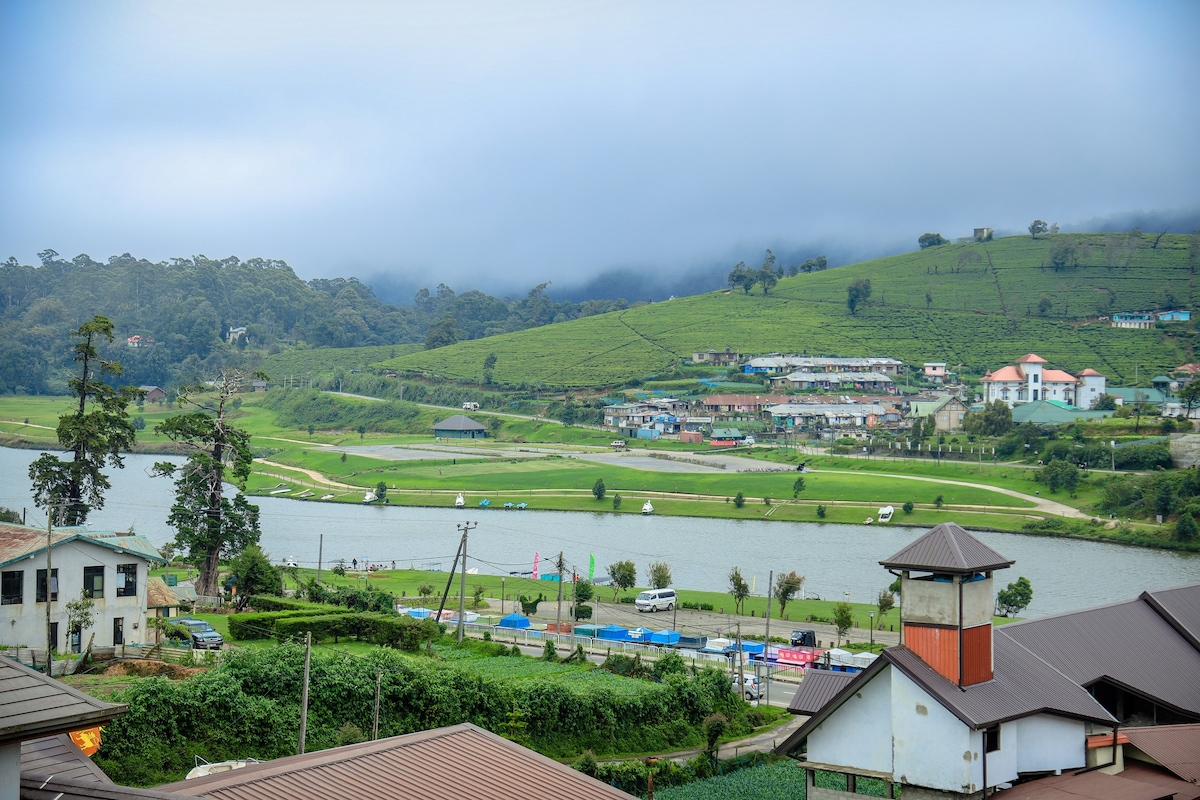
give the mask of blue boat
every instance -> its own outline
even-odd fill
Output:
[[[480,501],[478,505],[481,507],[489,507],[490,505],[490,500],[488,499],[484,499]]]
[[[518,503],[516,507],[518,510],[522,510],[527,508],[527,503],[523,502],[519,503]]]
[[[515,507],[514,503],[511,502],[507,502],[502,506],[506,509],[511,509]]]

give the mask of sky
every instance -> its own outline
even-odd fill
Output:
[[[981,226],[1019,233],[1036,217],[1075,229],[1138,218],[1184,227],[1200,215],[1200,5],[1194,2],[621,2],[304,2],[46,2],[0,2],[0,253],[33,264],[43,248],[100,259],[126,252],[155,261],[196,254],[284,259],[302,278],[356,276],[398,295],[443,281],[455,289],[519,293],[548,280],[552,293],[638,280],[664,291],[685,287],[687,276],[722,276],[741,259],[757,267],[769,247],[787,264],[825,253],[836,264],[912,249],[927,230],[955,238]]]

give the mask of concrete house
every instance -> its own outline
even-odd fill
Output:
[[[53,531],[50,587],[51,637],[58,652],[79,652],[93,634],[98,647],[150,641],[146,625],[147,581],[150,564],[166,563],[151,543],[142,536],[111,532],[94,532],[79,528],[64,528]],[[44,650],[46,639],[46,531],[23,526],[0,523],[0,628],[5,643],[25,645]],[[67,630],[65,603],[78,597],[84,592],[94,601],[94,624],[90,629],[72,632]]]
[[[152,385],[142,385],[137,388],[144,393],[143,402],[156,403],[161,403],[165,402],[167,396],[165,391],[160,387]]]
[[[962,419],[969,410],[969,406],[962,398],[952,395],[944,395],[937,400],[925,402],[915,401],[910,404],[909,418],[914,419],[934,416],[937,431],[956,431],[962,429]]]
[[[1003,367],[993,372],[989,371],[981,380],[985,403],[1001,400],[1011,407],[1024,403],[1042,400],[1058,401],[1088,409],[1105,391],[1105,377],[1094,370],[1085,370],[1079,378],[1064,371],[1045,368],[1046,360],[1035,354],[1031,353],[1019,359],[1015,364]]]
[[[1086,766],[1086,737],[1097,728],[1110,730],[1117,722],[1089,693],[1032,653],[1004,637],[993,637],[994,572],[1014,563],[952,523],[940,524],[881,564],[902,579],[901,645],[885,649],[881,657],[852,680],[831,688],[837,692],[776,751],[801,758],[800,766],[807,771],[809,800],[852,798],[857,780],[865,776],[887,782],[889,798],[898,784],[905,799],[979,797],[982,790],[1015,780],[1023,773],[1046,772]],[[830,790],[815,786],[815,771],[845,774],[849,791]]]
[[[925,362],[923,365],[925,379],[935,383],[942,383],[946,380],[947,374],[947,363],[943,362]]]
[[[1111,322],[1111,326],[1115,328],[1140,329],[1150,329],[1154,327],[1155,321],[1155,317],[1153,313],[1149,312],[1120,312],[1112,315]]]

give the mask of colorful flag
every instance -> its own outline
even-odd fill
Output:
[[[589,581],[594,578],[595,566],[595,557],[593,552],[589,559],[589,568],[588,577]]]
[[[533,564],[533,569],[532,576],[534,580],[539,579],[539,569],[540,553],[536,552],[535,553]]]

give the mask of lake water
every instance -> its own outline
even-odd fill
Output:
[[[890,527],[559,512],[348,505],[259,497],[263,547],[276,562],[292,556],[303,566],[317,566],[320,536],[324,534],[323,562],[327,568],[340,558],[449,570],[459,542],[458,524],[478,522],[469,539],[469,566],[494,575],[531,571],[535,553],[541,553],[543,573],[561,549],[569,566],[586,575],[590,553],[594,553],[599,575],[615,560],[632,559],[643,582],[649,562],[665,561],[671,565],[675,586],[727,592],[730,567],[738,566],[760,595],[765,592],[768,571],[794,570],[806,576],[805,591],[823,598],[870,602],[893,578],[878,564],[921,534],[924,529]],[[1140,592],[1200,581],[1200,556],[1089,542],[983,532],[975,535],[1017,564],[997,575],[999,586],[1026,575],[1034,586],[1034,599],[1025,616],[1040,616],[1136,597]],[[172,499],[172,481],[148,476],[150,466],[162,457],[130,455],[123,470],[113,471],[105,508],[89,516],[93,530],[135,530],[159,545],[174,536],[165,522]],[[0,448],[0,505],[28,512],[29,525],[44,526],[45,516],[32,506],[27,470],[39,451]]]

